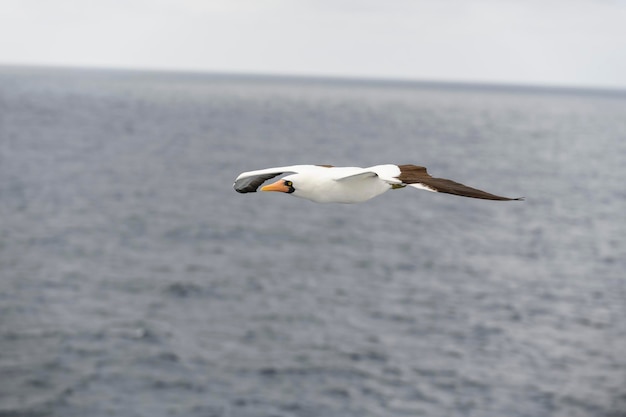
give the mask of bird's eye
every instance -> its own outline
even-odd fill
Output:
[[[293,185],[292,181],[285,181],[285,185],[289,187],[291,187]]]

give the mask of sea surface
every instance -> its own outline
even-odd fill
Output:
[[[156,72],[0,67],[0,416],[357,417],[384,416],[475,417],[626,417],[626,93],[495,86]],[[427,166],[431,174],[510,197],[526,196],[526,202],[493,202],[409,189],[395,190],[359,205],[322,205],[276,193],[236,194],[231,185],[239,172],[298,163],[368,166],[383,163],[410,163]]]

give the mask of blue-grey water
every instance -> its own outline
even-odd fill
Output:
[[[183,74],[0,67],[0,416],[81,416],[367,417],[371,416],[626,417],[626,94],[559,90]],[[360,205],[321,205],[277,193],[237,194],[231,184],[241,171],[296,163],[368,166],[381,163],[411,163],[428,166],[430,173],[510,197],[526,196],[525,202],[492,202],[406,189],[390,192]]]

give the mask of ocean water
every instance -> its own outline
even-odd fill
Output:
[[[395,416],[626,417],[626,94],[585,91],[215,75],[0,67],[0,416],[105,416],[344,417]],[[237,194],[232,188],[233,179],[242,171],[297,163],[369,166],[382,163],[410,163],[427,166],[429,173],[510,197],[526,196],[525,202],[491,202],[402,188],[360,205],[321,205],[277,193]]]

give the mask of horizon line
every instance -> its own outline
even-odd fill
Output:
[[[540,83],[517,81],[499,81],[475,80],[418,78],[381,76],[372,76],[316,73],[287,73],[264,71],[222,70],[145,67],[128,67],[95,65],[4,63],[0,63],[0,68],[7,68],[37,70],[59,70],[127,72],[157,74],[205,76],[246,79],[271,79],[287,81],[300,81],[334,83],[346,83],[366,85],[377,85],[414,86],[440,88],[446,88],[508,90],[535,92],[590,93],[599,93],[617,96],[626,95],[626,87]]]

